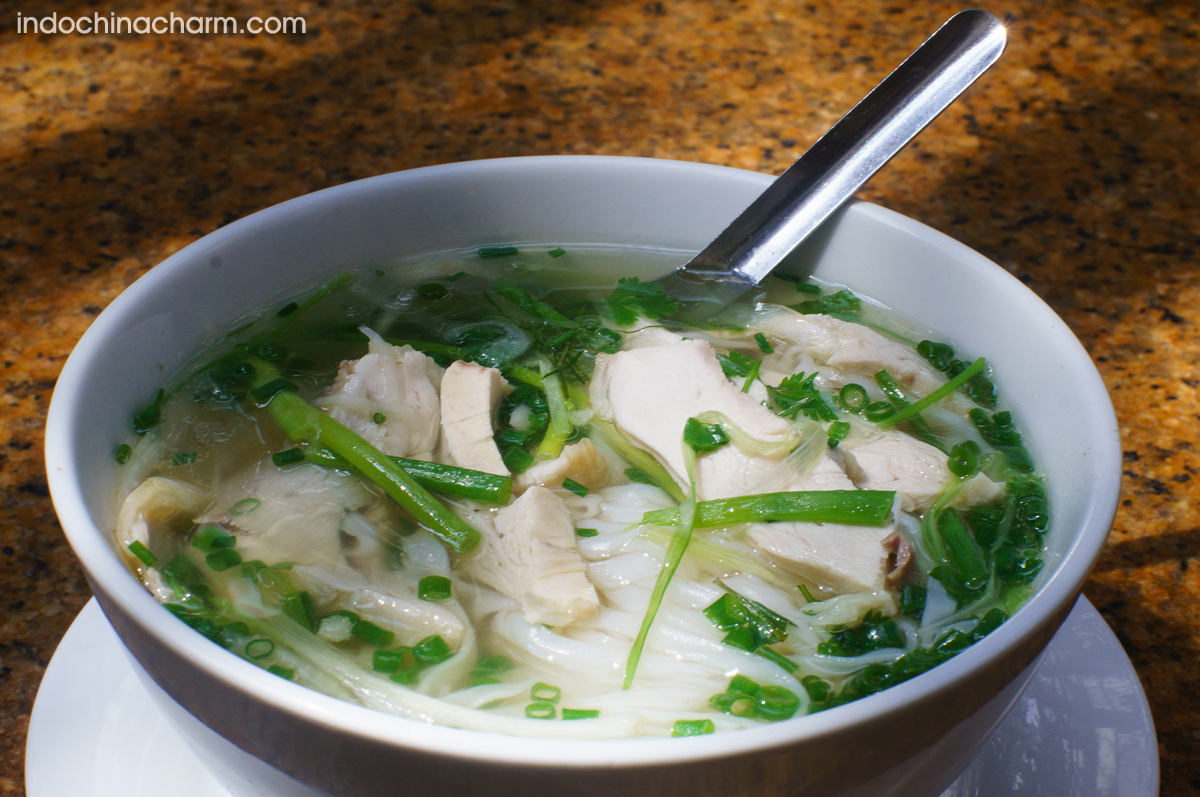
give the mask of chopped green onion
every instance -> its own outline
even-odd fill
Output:
[[[210,525],[198,532],[191,541],[192,546],[206,553],[212,553],[218,550],[234,548],[236,544],[236,538],[218,526]]]
[[[754,380],[759,378],[759,373],[761,365],[761,360],[755,360],[746,375],[741,391],[743,393],[748,393]]]
[[[534,719],[555,719],[557,710],[553,704],[545,702],[534,702],[526,706],[525,711],[526,718]]]
[[[851,383],[843,387],[839,392],[838,397],[839,401],[844,408],[852,412],[858,412],[866,408],[870,402],[868,394],[866,390],[863,386],[856,383]]]
[[[293,669],[277,665],[272,665],[267,668],[267,672],[288,680],[293,680],[295,673]]]
[[[964,443],[955,446],[951,449],[948,460],[948,469],[956,476],[963,478],[971,477],[977,472],[979,467],[977,458],[978,448],[977,443],[973,451],[971,446]]]
[[[437,635],[432,635],[419,641],[412,649],[414,655],[419,662],[426,666],[431,666],[447,660],[454,655],[442,637]]]
[[[760,350],[763,354],[770,354],[774,352],[774,349],[764,334],[760,332],[754,335],[754,339]]]
[[[530,691],[531,699],[535,701],[553,703],[557,704],[561,697],[561,688],[542,682],[535,683]]]
[[[754,651],[756,654],[773,662],[790,674],[795,673],[799,668],[799,664],[784,656],[773,649],[768,647],[762,647]]]
[[[815,675],[807,675],[800,679],[800,683],[805,690],[812,702],[822,702],[828,699],[832,689],[831,684],[823,679]]]
[[[574,720],[598,718],[600,715],[600,710],[563,708],[561,718],[564,720]]]
[[[357,638],[376,648],[386,648],[392,644],[395,636],[394,632],[386,630],[367,620],[360,620],[353,625],[351,632]]]
[[[707,719],[699,720],[679,720],[674,723],[672,731],[672,737],[687,737],[711,734],[715,732],[715,727],[712,721]]]
[[[278,394],[286,392],[298,391],[298,386],[283,378],[276,378],[251,389],[249,395],[258,407],[267,407]]]
[[[198,452],[181,452],[175,453],[172,457],[172,465],[177,466],[192,465],[196,460]]]
[[[583,497],[587,495],[589,491],[588,488],[569,478],[563,478],[562,487],[578,496]]]
[[[683,436],[684,443],[698,452],[711,452],[729,443],[730,438],[720,424],[710,424],[704,423],[693,417],[688,419],[685,425]]]
[[[307,591],[298,591],[294,589],[279,596],[279,605],[282,612],[303,627],[311,631],[315,629],[316,625],[311,597]],[[260,571],[259,579],[263,578]]]
[[[131,446],[123,443],[116,448],[114,454],[115,461],[119,464],[126,464],[130,459],[132,452]]]
[[[265,658],[273,653],[275,649],[275,644],[270,640],[261,638],[252,640],[246,644],[244,651],[247,657],[257,660]]]
[[[974,381],[967,386],[967,395],[974,401],[981,406],[988,408],[994,407],[997,401],[997,393],[994,385],[990,380],[981,378]]]
[[[242,564],[242,557],[237,551],[230,549],[224,549],[209,553],[206,557],[206,564],[213,570],[217,572],[222,572],[236,566]]]
[[[157,557],[141,542],[136,540],[127,546],[129,551],[145,565],[150,568],[155,565],[157,561]]]
[[[548,251],[548,255],[552,258],[559,258],[567,252],[563,247],[559,246],[552,249]]]
[[[797,695],[784,687],[769,685],[761,688],[758,697],[758,707],[757,717],[769,721],[779,721],[789,719],[796,713],[800,702]]]
[[[418,586],[418,596],[420,600],[429,601],[438,601],[450,599],[452,595],[451,580],[443,576],[431,575],[420,579]]]
[[[598,536],[599,532],[595,529],[587,528],[575,528],[576,537],[587,538]]]
[[[844,490],[774,493],[744,496],[701,502],[696,505],[695,528],[699,529],[738,525],[746,523],[795,521],[880,526],[885,525],[890,516],[895,494],[889,491]],[[678,522],[679,508],[668,508],[644,513],[641,523],[645,525],[670,526]]]
[[[925,606],[927,593],[926,588],[918,585],[910,584],[905,586],[901,589],[900,600],[900,610],[902,614],[915,620],[921,619]]]
[[[888,401],[879,401],[867,405],[863,410],[863,416],[868,420],[873,422],[880,423],[893,416],[897,413],[896,407]]]
[[[944,546],[949,562],[961,577],[965,587],[970,590],[982,589],[986,585],[989,575],[989,569],[982,553],[977,544],[971,537],[956,510],[948,507],[936,517],[936,528]]]
[[[535,460],[534,456],[519,446],[512,446],[505,449],[502,456],[505,466],[513,473],[522,473],[534,464]]]
[[[821,290],[820,286],[815,284],[809,283],[797,282],[796,287],[797,291],[813,294],[820,294]]]
[[[163,403],[166,397],[164,389],[159,389],[154,400],[134,414],[132,421],[133,428],[136,434],[143,435],[160,422]]]
[[[514,255],[518,253],[518,248],[510,246],[504,246],[500,247],[487,247],[479,248],[477,252],[478,256],[483,259]]]
[[[283,467],[305,460],[305,451],[299,447],[272,454],[272,462],[278,467]]]
[[[509,659],[503,656],[495,655],[479,660],[471,671],[468,683],[468,687],[501,682],[494,676],[512,669],[513,665]]]
[[[927,340],[921,340],[916,347],[916,352],[926,359],[933,367],[942,372],[948,372],[955,351],[948,345]]]
[[[849,434],[851,427],[848,422],[840,421],[836,421],[831,424],[828,429],[828,439],[827,443],[830,448],[836,448],[839,443]]]
[[[372,417],[373,422],[378,425],[385,423],[387,418],[385,414],[381,412],[375,412]]]
[[[372,657],[372,671],[388,674],[398,673],[402,670],[407,671],[416,667],[416,661],[411,649],[405,646],[401,646],[390,650],[375,650]]]
[[[261,500],[254,498],[246,498],[237,502],[228,509],[228,514],[234,516],[243,516],[257,509],[261,504]]]

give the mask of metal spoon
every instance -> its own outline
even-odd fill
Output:
[[[800,157],[701,252],[682,267],[658,280],[670,294],[686,300],[715,302],[723,306],[755,286],[858,189],[997,60],[1006,46],[1006,27],[992,15],[981,10],[965,10],[952,17]]]

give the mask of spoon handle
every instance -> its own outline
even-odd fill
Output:
[[[1006,44],[1006,28],[993,15],[981,10],[967,10],[952,17],[800,157],[699,254],[683,268],[691,272],[719,272],[732,281],[751,285],[760,281],[828,217],[998,59]]]

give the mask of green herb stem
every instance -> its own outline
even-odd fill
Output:
[[[986,364],[985,358],[979,358],[958,375],[923,398],[901,409],[879,423],[879,428],[889,428],[897,423],[918,415],[918,414],[952,393],[976,375],[982,371]]]
[[[540,460],[551,460],[557,458],[565,446],[566,441],[573,429],[569,416],[562,380],[558,374],[553,371],[553,367],[547,358],[541,363],[543,387],[546,396],[550,419],[549,426],[538,448],[536,456]]]
[[[273,396],[267,407],[273,418],[293,441],[323,446],[342,458],[360,474],[379,487],[399,505],[456,552],[466,552],[479,542],[479,533],[432,496],[404,469],[342,424],[314,407],[292,391],[280,391]],[[255,383],[265,384],[278,377],[274,367],[263,361],[255,361],[259,374]]]
[[[793,521],[878,526],[885,526],[890,516],[895,494],[890,491],[844,490],[772,493],[736,497],[697,503],[693,527],[699,529],[738,525],[752,523]],[[641,523],[669,527],[679,522],[680,511],[677,507],[646,512]]]
[[[892,375],[884,368],[874,374],[874,379],[881,390],[898,410],[902,410],[912,404]],[[949,447],[932,429],[929,425],[918,413],[907,420],[910,431],[919,439],[939,449],[944,453],[949,453]]]
[[[696,513],[697,504],[694,484],[685,500],[674,512],[677,520],[676,528],[666,553],[663,566],[656,581],[645,616],[626,663],[623,690],[631,688],[639,661],[649,632],[669,584],[681,561],[693,534],[693,523]]]

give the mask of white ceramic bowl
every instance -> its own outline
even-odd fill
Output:
[[[64,367],[50,409],[45,442],[49,482],[61,523],[109,620],[127,646],[161,705],[237,794],[439,795],[622,794],[686,795],[773,794],[920,794],[943,787],[1007,709],[1029,666],[1070,609],[1107,536],[1118,496],[1120,452],[1116,421],[1106,390],[1087,354],[1060,318],[1023,285],[986,258],[926,226],[865,202],[848,205],[795,259],[827,281],[843,283],[940,332],[972,356],[985,355],[1047,481],[1052,518],[1048,558],[1037,595],[997,631],[946,664],[884,692],[828,712],[744,731],[683,739],[647,738],[615,741],[531,740],[431,726],[351,705],[275,677],[197,635],[158,604],[117,558],[112,537],[115,441],[127,438],[129,414],[218,329],[333,272],[365,268],[395,257],[501,242],[606,243],[698,250],[771,182],[770,176],[713,166],[645,159],[551,156],[443,165],[364,180],[285,202],[216,231],[164,261],[114,301],[88,330]]]

